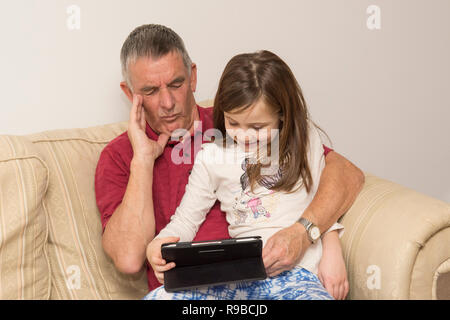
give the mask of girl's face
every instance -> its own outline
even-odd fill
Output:
[[[232,110],[232,112],[224,112],[225,126],[227,134],[233,138],[246,152],[250,151],[254,151],[261,147],[267,146],[270,142],[272,138],[272,129],[279,130],[280,124],[280,115],[273,110],[264,100],[262,97],[252,105],[244,110],[239,109]]]

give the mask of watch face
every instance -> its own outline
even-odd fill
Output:
[[[316,227],[312,227],[310,231],[310,236],[311,234],[312,239],[314,239],[314,241],[318,239],[319,239],[320,235],[320,231],[318,227],[314,226]]]

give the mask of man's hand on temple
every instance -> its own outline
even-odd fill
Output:
[[[156,142],[148,138],[146,134],[146,125],[145,110],[143,106],[143,98],[139,95],[133,95],[133,104],[130,113],[130,117],[128,127],[128,136],[132,146],[134,154],[133,158],[149,161],[153,161],[161,155],[170,137],[164,133],[160,133],[158,140]]]

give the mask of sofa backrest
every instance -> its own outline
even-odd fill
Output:
[[[48,131],[25,136],[39,151],[40,156],[48,167],[49,177],[48,189],[42,201],[43,207],[48,219],[48,254],[51,271],[51,288],[50,299],[141,299],[148,291],[146,272],[142,269],[139,274],[131,276],[120,273],[115,267],[112,261],[104,252],[102,246],[102,230],[99,213],[96,204],[94,184],[95,169],[101,152],[110,141],[127,129],[127,122],[81,129],[69,129]]]

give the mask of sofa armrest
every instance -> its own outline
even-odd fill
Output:
[[[349,299],[450,299],[450,287],[439,284],[447,282],[450,272],[450,205],[446,203],[386,180],[367,174],[363,189],[352,206],[340,221],[345,227],[345,233],[341,239],[350,283]]]

